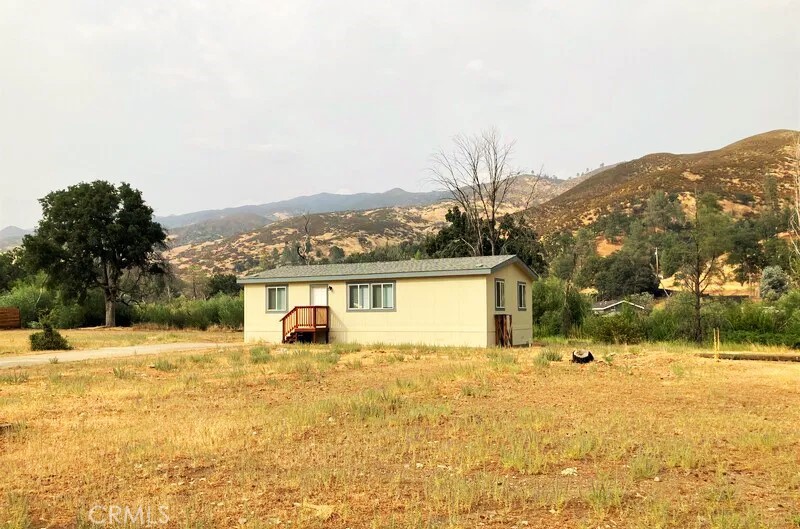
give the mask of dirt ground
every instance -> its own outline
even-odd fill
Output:
[[[650,346],[597,348],[597,362],[584,366],[567,363],[567,346],[508,350],[328,347],[263,347],[38,366],[0,373],[0,423],[11,424],[0,436],[0,523],[8,527],[90,527],[114,506],[150,509],[155,520],[162,507],[169,517],[164,527],[375,527],[787,528],[800,526],[800,365],[791,362],[719,361],[699,358],[691,351]]]
[[[163,329],[151,329],[143,327],[120,327],[108,329],[101,327],[99,328],[69,329],[59,331],[68,341],[74,350],[86,350],[110,347],[118,347],[187,342],[203,342],[218,343],[241,342],[244,333],[226,330],[211,331]],[[25,354],[50,354],[50,352],[30,352],[29,335],[37,331],[33,329],[18,329],[16,330],[0,330],[0,357]]]

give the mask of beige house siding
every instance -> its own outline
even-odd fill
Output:
[[[447,270],[452,261],[444,260],[410,264],[380,263],[373,265],[321,265],[305,268],[295,267],[287,269],[282,279],[279,270],[269,271],[270,277],[243,279],[245,298],[245,341],[280,343],[283,337],[281,319],[295,307],[311,305],[311,286],[325,286],[329,311],[329,342],[337,342],[402,344],[407,343],[438,345],[486,347],[495,345],[495,314],[507,314],[511,316],[512,345],[528,345],[532,340],[531,305],[531,273],[519,260],[513,257],[458,258],[452,262],[473,266],[462,270]],[[394,308],[385,310],[348,310],[348,284],[394,283]],[[286,312],[267,312],[267,286],[287,286]],[[505,308],[495,308],[495,283],[499,278],[505,283]],[[525,283],[525,308],[519,310],[518,283]],[[424,266],[440,268],[427,272]],[[381,278],[377,279],[358,279],[362,277]]]
[[[331,342],[375,343],[399,344],[404,343],[484,347],[488,344],[488,330],[485,324],[487,317],[485,298],[486,276],[466,276],[462,277],[436,277],[399,279],[395,281],[395,310],[347,311],[347,283],[368,281],[314,281],[314,285],[327,284],[330,288],[328,294],[328,304],[330,308],[330,331],[329,338]],[[266,313],[266,284],[247,284],[245,288],[245,341],[281,342],[281,319],[285,313]],[[311,282],[288,284],[287,308],[309,304]]]
[[[486,278],[487,321],[488,339],[489,345],[495,345],[496,339],[494,316],[498,314],[510,314],[512,319],[512,345],[525,345],[532,342],[531,291],[531,281],[528,275],[522,270],[518,264],[514,264],[501,268]],[[495,309],[495,283],[497,279],[503,280],[505,284],[505,310],[499,310]],[[526,310],[519,310],[518,306],[517,285],[520,281],[526,284]]]

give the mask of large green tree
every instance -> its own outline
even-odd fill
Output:
[[[716,195],[706,193],[697,199],[694,213],[683,235],[684,241],[682,256],[682,264],[676,276],[691,293],[694,299],[692,330],[692,339],[698,342],[703,340],[701,309],[701,301],[708,287],[716,280],[722,278],[724,262],[724,255],[730,250],[732,242],[732,218],[723,212]]]
[[[23,242],[26,257],[34,267],[46,272],[50,283],[59,287],[68,295],[83,299],[91,289],[100,287],[105,298],[105,325],[110,327],[116,324],[116,305],[121,301],[128,301],[135,293],[141,279],[147,275],[164,273],[166,267],[160,253],[165,248],[166,234],[162,226],[153,220],[153,210],[143,200],[141,192],[124,183],[117,187],[107,181],[96,181],[89,183],[81,183],[62,190],[52,192],[41,199],[42,219],[33,235],[26,236]]]
[[[25,276],[25,272],[21,264],[21,252],[19,247],[10,251],[0,253],[0,292],[10,290],[15,281],[19,280]]]

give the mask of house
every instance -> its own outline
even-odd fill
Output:
[[[298,341],[449,345],[464,346],[524,345],[532,340],[532,319],[530,311],[532,271],[515,255],[494,256],[282,267],[239,278],[238,282],[244,285],[245,308],[244,325],[245,341],[288,342]]]
[[[592,304],[592,313],[599,315],[608,315],[620,312],[626,307],[631,307],[637,310],[646,311],[646,307],[626,300],[613,300],[609,301],[603,301]]]

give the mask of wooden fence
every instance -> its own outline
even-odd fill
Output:
[[[21,324],[20,311],[16,308],[0,308],[0,329],[20,328]]]

